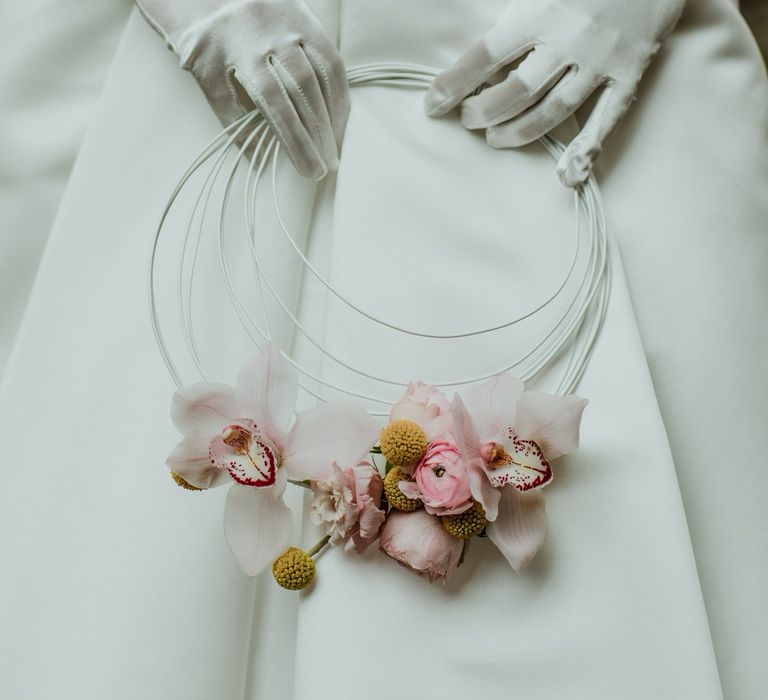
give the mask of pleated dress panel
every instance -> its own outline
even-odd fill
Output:
[[[764,593],[768,580],[768,517],[765,506],[768,478],[765,463],[768,416],[768,154],[768,85],[764,62],[741,15],[731,3],[712,0],[689,1],[683,18],[642,84],[638,101],[600,159],[598,171],[611,220],[621,247],[637,319],[676,463],[726,698],[744,700],[764,696],[768,687],[768,667],[764,662],[768,648],[768,600]]]
[[[27,2],[6,2],[0,8],[0,38],[4,56],[0,69],[0,94],[2,98],[2,123],[0,127],[0,149],[3,155],[0,165],[0,295],[0,375],[10,353],[49,233],[74,162],[131,8],[130,0],[78,3],[77,8],[65,7],[54,0],[34,0]]]
[[[4,486],[0,500],[0,519],[5,534],[0,545],[3,630],[0,634],[0,697],[21,699],[72,698],[240,700],[246,692],[251,655],[263,653],[255,619],[263,619],[262,582],[249,580],[237,567],[224,541],[222,517],[226,488],[199,494],[178,489],[163,462],[179,438],[168,415],[174,385],[160,358],[152,332],[147,303],[148,262],[154,234],[165,203],[184,170],[220,127],[191,77],[178,70],[178,62],[135,10],[131,17],[65,195],[0,392],[0,428]],[[202,245],[193,315],[199,346],[212,379],[234,383],[239,365],[254,352],[247,335],[234,333],[227,292],[209,281],[220,279],[215,240]],[[169,249],[161,249],[156,282],[162,318],[171,343],[184,340],[174,329],[177,257],[174,245],[183,237],[192,200],[184,200],[182,216],[170,222]],[[270,604],[279,624],[269,626],[269,648],[287,650],[288,656],[269,656],[272,666],[292,668],[295,599],[288,599],[280,609]],[[286,297],[298,296],[298,271],[289,266],[276,276]],[[299,202],[313,201],[301,188],[314,187],[299,180],[293,184]],[[190,360],[181,366],[188,382],[199,379]],[[280,250],[271,252],[272,270],[279,268]],[[297,204],[291,222],[306,219]],[[205,232],[215,234],[215,224],[207,222]]]

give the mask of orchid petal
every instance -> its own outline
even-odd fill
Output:
[[[540,490],[522,493],[511,487],[502,488],[497,519],[487,525],[487,535],[501,552],[515,571],[519,573],[527,567],[543,545],[548,528],[545,507],[544,495]]]
[[[514,428],[520,439],[536,441],[547,459],[552,460],[576,449],[579,443],[579,428],[583,411],[588,401],[576,396],[560,396],[531,391],[523,393],[518,402],[518,408]]]
[[[299,414],[288,436],[282,464],[294,480],[322,480],[330,477],[334,461],[342,467],[355,466],[367,456],[379,437],[378,423],[361,407],[345,402],[329,402]]]
[[[234,556],[245,573],[250,576],[255,576],[272,564],[275,559],[288,547],[292,533],[293,521],[291,512],[282,499],[282,490],[276,486],[268,488],[259,488],[234,484],[229,491],[225,504],[224,527],[227,542]]]
[[[481,459],[473,459],[466,463],[469,486],[473,497],[483,508],[485,512],[486,520],[491,521],[496,520],[498,512],[499,501],[501,497],[501,491],[493,486],[490,482],[487,471]]]
[[[212,465],[208,452],[209,440],[206,434],[198,430],[187,433],[167,458],[167,464],[171,471],[181,477],[189,484],[201,489],[206,489],[219,486],[230,481],[229,473],[224,469],[220,469]]]
[[[256,357],[243,367],[238,377],[237,386],[237,394],[248,415],[244,416],[253,419],[262,431],[282,448],[285,444],[285,435],[295,407],[298,395],[298,383],[295,370],[282,356],[279,350],[270,343]]]
[[[487,381],[473,387],[466,394],[466,406],[482,439],[487,440],[493,439],[506,427],[515,423],[516,409],[518,400],[523,393],[523,382],[519,379],[508,374],[500,374]]]
[[[208,434],[209,439],[228,422],[237,417],[238,407],[235,390],[227,385],[211,383],[197,383],[182,388],[173,394],[171,408],[171,417],[174,424],[180,432],[187,433],[196,430],[200,430]]]
[[[456,393],[452,402],[451,411],[453,418],[453,432],[459,448],[462,455],[467,462],[481,457],[481,441],[465,405],[460,396]]]

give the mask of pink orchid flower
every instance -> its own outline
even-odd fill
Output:
[[[466,463],[472,495],[483,506],[488,521],[487,534],[515,570],[519,572],[526,568],[543,544],[548,529],[542,490],[553,478],[551,461],[578,448],[580,420],[587,401],[576,396],[560,396],[524,390],[522,381],[509,375],[500,375],[468,391],[465,402],[456,395],[452,407],[455,423],[454,430]]]
[[[171,414],[172,420],[184,437],[168,457],[168,467],[192,486],[204,489],[231,483],[225,506],[224,525],[226,539],[240,566],[250,577],[260,573],[289,545],[292,531],[293,518],[282,497],[288,480],[315,480],[329,478],[333,463],[356,465],[365,458],[379,435],[376,421],[361,408],[345,402],[329,402],[299,414],[291,425],[298,393],[297,374],[274,346],[269,345],[240,371],[236,387],[210,383],[193,384],[174,393]]]

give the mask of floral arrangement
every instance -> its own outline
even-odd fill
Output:
[[[294,415],[298,391],[297,375],[275,347],[268,346],[240,371],[236,387],[209,383],[193,384],[174,393],[171,418],[184,437],[166,460],[177,485],[195,492],[229,484],[224,513],[224,532],[231,551],[246,574],[254,576],[270,566],[278,584],[293,591],[307,587],[315,577],[315,555],[328,545],[363,553],[377,538],[382,552],[432,581],[447,581],[463,561],[471,537],[488,536],[516,572],[523,571],[539,550],[548,531],[542,489],[553,480],[552,461],[577,447],[585,399],[524,390],[522,381],[504,373],[470,389],[463,400],[458,394],[451,401],[436,387],[414,382],[393,407],[384,429],[361,407],[342,401],[325,403]],[[290,545],[294,517],[282,498],[288,482],[312,490],[310,520],[325,531],[324,537],[307,552]]]

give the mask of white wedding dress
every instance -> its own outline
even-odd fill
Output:
[[[766,433],[768,298],[766,79],[737,11],[727,0],[691,0],[685,16],[642,84],[639,100],[602,157],[600,178],[613,234],[613,293],[604,329],[578,393],[589,399],[579,451],[555,463],[555,482],[548,489],[549,538],[534,564],[518,577],[488,541],[475,541],[466,562],[447,586],[430,585],[374,550],[362,558],[332,549],[319,558],[317,585],[300,596],[277,588],[268,574],[253,581],[238,571],[222,536],[223,490],[194,495],[176,488],[162,462],[177,438],[167,414],[173,385],[155,347],[146,309],[147,260],[156,222],[179,175],[219,128],[195,85],[135,11],[131,17],[65,196],[0,391],[0,457],[6,474],[0,504],[3,613],[0,637],[0,697],[12,699],[178,699],[446,698],[755,700],[768,690],[768,600]],[[358,302],[403,325],[447,328],[480,325],[526,310],[548,293],[567,269],[572,242],[571,198],[556,179],[553,162],[538,144],[516,151],[495,152],[452,119],[430,120],[422,114],[422,92],[388,87],[355,87],[338,178],[321,186],[297,179],[285,162],[279,171],[284,208],[312,260]],[[448,351],[377,329],[328,299],[273,234],[263,246],[268,272],[308,324],[337,355],[383,374],[427,380],[500,366],[525,348],[537,330],[463,343]],[[311,6],[338,41],[348,67],[381,60],[446,66],[499,16],[504,1],[318,2]],[[229,325],[223,294],[206,272],[213,290],[198,306],[197,324],[216,379],[230,381],[253,347]],[[274,322],[275,337],[327,379],[350,382],[284,323]],[[304,522],[295,541],[310,545],[318,535]],[[204,264],[215,274],[214,250],[203,247]],[[302,492],[291,498],[300,524]],[[275,222],[265,209],[265,237]]]

